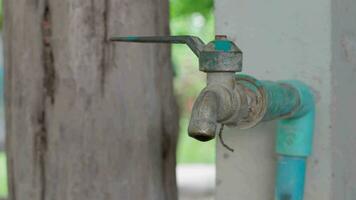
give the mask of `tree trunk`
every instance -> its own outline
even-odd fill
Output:
[[[107,200],[176,199],[175,164],[175,153],[178,124],[177,108],[172,90],[172,72],[170,64],[170,50],[167,45],[111,43],[107,38],[113,35],[168,35],[168,0],[4,0],[5,20],[5,70],[7,150],[10,200]]]

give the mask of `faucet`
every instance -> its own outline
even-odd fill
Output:
[[[207,141],[214,138],[218,124],[235,125],[239,118],[248,112],[242,105],[246,100],[244,93],[239,91],[239,87],[236,83],[235,72],[241,72],[242,66],[242,52],[232,41],[228,40],[226,36],[222,35],[218,35],[214,40],[206,45],[199,38],[192,36],[167,36],[145,37],[130,36],[126,37],[112,37],[110,41],[139,42],[174,43],[178,43],[187,44],[199,59],[199,70],[207,73],[207,85],[202,91],[194,103],[188,129],[189,136],[201,141]]]
[[[307,85],[300,81],[295,80],[275,81],[258,80],[251,76],[238,73],[242,71],[242,52],[236,44],[223,35],[217,35],[214,40],[206,44],[198,37],[190,36],[145,36],[111,37],[110,41],[155,43],[174,43],[187,44],[199,59],[199,70],[207,74],[207,85],[201,92],[194,103],[188,129],[189,136],[201,141],[208,141],[215,137],[218,124],[237,127],[241,129],[247,129],[255,126],[261,122],[274,120],[278,120],[276,139],[276,152],[278,156],[274,200],[303,200],[306,165],[306,159],[311,154],[315,115],[315,105],[313,92]]]
[[[214,138],[218,124],[222,124],[233,125],[237,122],[239,117],[245,114],[246,110],[242,109],[241,105],[244,100],[244,98],[239,91],[236,83],[235,74],[237,72],[241,72],[242,66],[242,51],[232,42],[226,39],[226,36],[218,35],[214,40],[203,47],[199,57],[199,70],[207,73],[207,85],[201,92],[194,103],[188,129],[188,135],[201,141],[207,141]]]

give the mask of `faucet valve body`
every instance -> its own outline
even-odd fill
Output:
[[[238,117],[241,116],[236,114],[243,112],[241,105],[243,101],[245,101],[244,97],[240,95],[241,93],[237,92],[238,88],[236,84],[235,75],[236,72],[241,72],[242,68],[242,51],[231,41],[226,38],[226,36],[216,36],[215,40],[204,46],[199,57],[199,70],[207,73],[207,87],[203,89],[194,104],[190,122],[188,128],[188,132],[190,136],[201,141],[206,141],[214,139],[218,123],[232,125],[236,122]]]
[[[215,40],[210,42],[204,46],[200,54],[199,59],[199,70],[207,73],[212,72],[242,72],[242,51],[231,41],[225,38],[227,36],[217,36]]]

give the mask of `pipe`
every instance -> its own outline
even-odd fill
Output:
[[[218,123],[225,123],[235,119],[237,120],[236,124],[241,128],[249,128],[263,121],[267,121],[278,119],[276,138],[276,152],[278,156],[277,168],[275,184],[275,200],[303,200],[304,192],[304,187],[307,157],[311,154],[315,117],[315,105],[313,93],[309,87],[303,83],[297,80],[276,82],[268,81],[260,81],[249,76],[245,75],[236,75],[235,82],[230,80],[231,74],[219,73],[213,73],[208,76],[208,86],[201,92],[194,105],[191,118],[188,129],[189,135],[201,141],[206,141],[214,138]],[[246,96],[247,100],[238,100],[239,97]],[[247,115],[243,111],[248,110]],[[232,85],[237,84],[235,88]]]
[[[280,120],[277,126],[276,147],[276,151],[279,156],[277,164],[277,169],[275,191],[275,200],[303,200],[304,192],[304,187],[307,158],[310,156],[312,149],[312,144],[315,120],[315,104],[312,92],[306,85],[298,81],[289,81],[285,83],[292,86],[298,90],[300,102],[298,108],[290,118]]]
[[[257,103],[248,105],[253,111],[244,123],[240,123],[240,127],[245,128],[249,128],[257,124],[262,121],[269,121],[274,119],[278,119],[276,137],[276,152],[278,156],[276,177],[275,184],[275,200],[303,200],[305,176],[307,159],[310,155],[312,150],[312,143],[315,119],[315,103],[313,94],[310,88],[302,82],[294,80],[290,81],[273,82],[269,81],[260,81],[249,76],[245,75],[237,75],[237,80],[238,84],[242,85],[250,99]]]
[[[305,176],[306,166],[306,157],[288,156],[282,155],[278,157],[277,168],[275,194],[275,200],[299,200],[303,199],[304,189]]]

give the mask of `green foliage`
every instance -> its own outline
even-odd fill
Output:
[[[4,1],[0,0],[0,30],[2,30],[3,26],[3,2]]]
[[[1,152],[0,155],[0,198],[4,198],[7,197],[8,192],[7,183],[7,173],[6,160],[6,156],[4,152]]]
[[[188,136],[187,129],[192,106],[197,96],[205,86],[205,74],[199,71],[198,60],[194,53],[185,45],[172,45],[172,58],[176,74],[174,82],[175,92],[177,95],[181,113],[180,126],[180,133],[177,151],[177,163],[215,163],[215,141],[205,142],[198,141]],[[203,41],[208,42],[214,38],[214,28],[213,5],[213,0],[170,0],[171,5],[170,9],[171,13],[170,26],[172,35],[192,35],[200,37]]]
[[[177,17],[182,17],[189,16],[194,13],[199,13],[205,17],[209,16],[212,12],[213,8],[213,0],[170,0],[170,8],[171,18],[173,19]]]

